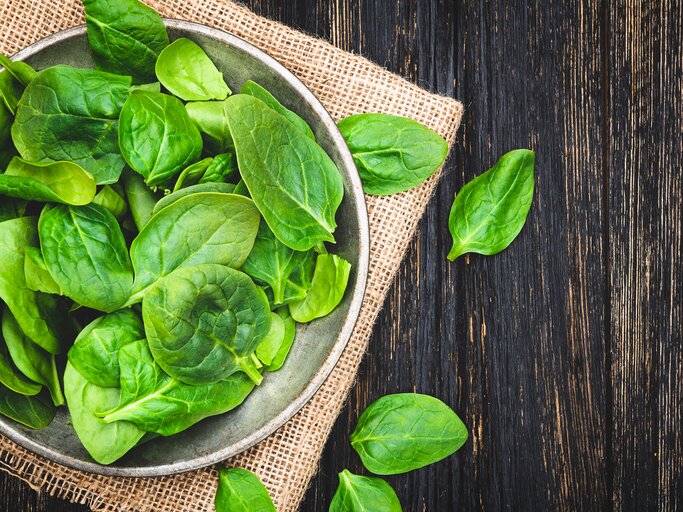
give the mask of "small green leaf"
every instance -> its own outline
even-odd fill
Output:
[[[227,194],[234,194],[235,185],[230,183],[204,183],[186,187],[163,197],[156,204],[152,213],[154,216],[163,209],[171,205],[180,199],[193,194],[208,192]]]
[[[221,101],[210,101],[188,102],[185,107],[189,117],[202,134],[202,136],[207,148],[216,153],[234,152],[234,145],[228,125],[227,112],[228,104],[226,100]]]
[[[29,289],[33,291],[59,295],[63,295],[61,290],[48,270],[41,252],[39,248],[35,247],[26,247],[25,252],[25,258],[24,265],[26,284]]]
[[[95,196],[92,202],[105,208],[111,212],[119,221],[128,211],[128,206],[125,200],[114,187],[106,184]]]
[[[298,323],[306,323],[329,314],[342,300],[347,286],[351,268],[351,264],[338,256],[329,254],[320,254],[317,258],[312,283],[310,289],[303,300],[290,303],[289,309],[292,316]]]
[[[296,336],[296,323],[289,313],[288,308],[281,308],[275,311],[275,312],[283,321],[285,329],[284,338],[271,362],[267,367],[268,372],[274,372],[280,369],[283,365],[290,351]]]
[[[246,470],[239,468],[220,468],[219,473],[219,482],[215,500],[215,506],[216,512],[275,512],[276,509],[265,487],[256,475]]]
[[[330,505],[329,512],[401,512],[402,508],[395,491],[387,482],[379,478],[361,476],[352,474],[347,470],[343,470],[339,475],[339,485]]]
[[[256,350],[256,355],[261,362],[267,367],[270,365],[277,354],[281,346],[285,340],[286,331],[285,322],[278,314],[271,312],[271,327],[267,334],[259,344]]]
[[[30,428],[35,429],[40,429],[49,425],[54,417],[56,409],[45,392],[34,396],[26,396],[15,392],[0,383],[0,414],[1,414]]]
[[[145,183],[143,177],[135,172],[128,170],[123,174],[123,179],[124,189],[133,220],[139,232],[142,230],[152,217],[152,213],[159,198]]]
[[[20,61],[14,61],[2,54],[0,54],[0,65],[24,86],[28,86],[31,81],[36,78],[37,72],[29,65]]]

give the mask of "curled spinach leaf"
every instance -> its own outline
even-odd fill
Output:
[[[199,184],[218,182],[226,182],[229,177],[237,170],[237,164],[236,155],[231,152],[216,155],[211,162],[204,173],[199,180]]]
[[[268,492],[257,476],[249,471],[239,468],[220,468],[218,488],[215,499],[215,512],[275,512],[276,509]]]
[[[108,210],[98,205],[92,204],[86,206],[74,207],[63,206],[45,207],[40,217],[38,226],[41,246],[45,262],[50,273],[64,294],[80,305],[106,312],[111,312],[121,308],[130,296],[133,282],[133,270],[123,235],[117,221]]]
[[[412,393],[385,395],[369,406],[360,417],[356,428],[350,437],[351,444],[359,455],[365,467],[374,474],[389,475],[404,473],[439,461],[449,456],[459,449],[468,438],[467,428],[453,410],[441,401],[431,396]]]
[[[5,173],[0,175],[0,194],[11,197],[34,201],[51,202],[73,205],[84,205],[91,202],[95,196],[96,190],[96,184],[92,176],[77,164],[65,161],[50,163],[42,163],[28,162],[18,157],[14,157],[9,164]]]
[[[285,342],[286,330],[284,319],[274,312],[271,312],[271,327],[267,334],[259,344],[256,350],[256,357],[267,367],[271,365],[281,346]]]
[[[508,247],[517,236],[525,224],[532,203],[534,188],[534,152],[520,148],[503,155],[491,169],[466,184],[456,196],[449,217],[449,229],[453,238],[453,245],[448,255],[451,261],[466,253],[471,252],[487,255],[493,255]]]
[[[383,479],[363,476],[353,474],[344,469],[339,475],[339,485],[330,505],[329,512],[364,512],[372,510],[372,512],[401,512],[402,508],[399,500],[393,488]]]
[[[26,86],[37,76],[37,72],[29,65],[20,61],[14,61],[2,54],[0,54],[0,65],[17,80],[23,85]]]
[[[33,429],[40,429],[49,425],[54,417],[56,410],[49,397],[42,393],[34,396],[28,396],[15,392],[0,383],[0,414],[8,417],[15,421]]]
[[[183,170],[178,177],[176,182],[173,188],[173,192],[176,192],[181,189],[193,185],[198,184],[200,180],[213,160],[213,157],[208,157],[190,165]]]
[[[186,101],[224,100],[231,92],[225,82],[221,73],[199,45],[185,38],[181,38],[175,41],[162,51],[156,63],[156,74],[160,83],[173,94]]]
[[[338,256],[329,254],[320,254],[317,258],[311,287],[303,300],[292,302],[289,306],[291,315],[297,322],[304,323],[326,316],[339,305],[344,295],[350,275],[351,264]]]
[[[289,313],[288,308],[280,308],[274,312],[283,319],[285,329],[284,338],[271,362],[266,368],[268,372],[274,372],[280,369],[283,365],[290,351],[296,336],[296,323]]]
[[[61,290],[48,270],[41,252],[39,248],[35,247],[26,247],[25,252],[24,267],[26,283],[27,287],[33,291],[59,295],[63,295]]]
[[[188,116],[181,101],[174,97],[166,94],[136,90],[131,93],[122,109],[118,129],[121,152],[129,166],[145,178],[145,182],[150,186],[160,185],[172,178],[188,165],[194,162],[200,157],[203,146],[200,133]]]
[[[102,206],[108,210],[118,219],[123,218],[128,211],[127,203],[120,193],[111,186],[106,185],[96,194],[92,201],[95,204]]]
[[[336,227],[335,215],[343,197],[344,189],[340,173],[325,151],[311,139],[303,134],[291,123],[260,100],[247,95],[239,94],[229,98],[227,111],[230,130],[234,142],[241,174],[252,198],[274,234],[287,246],[295,250],[306,251],[322,241],[334,241],[333,232]]]
[[[0,72],[0,100],[7,108],[12,116],[16,114],[16,110],[19,101],[24,91],[24,86],[7,71]],[[0,136],[0,141],[7,140]],[[9,123],[7,127],[9,130]]]
[[[136,173],[128,171],[124,173],[123,177],[124,189],[134,223],[140,232],[152,217],[152,213],[157,202],[158,198],[155,194],[145,183],[143,177]]]
[[[13,392],[28,396],[36,395],[41,391],[42,386],[26,377],[13,363],[6,344],[6,335],[4,331],[2,336],[0,336],[0,385],[6,387]]]
[[[188,384],[205,384],[218,382],[239,371],[244,371],[257,385],[263,380],[251,356],[270,329],[270,308],[264,293],[245,273],[221,265],[206,264],[180,268],[157,283],[145,296],[142,304],[143,318],[150,348],[155,360],[171,376]]]
[[[235,184],[225,183],[204,183],[183,188],[164,197],[158,201],[153,210],[153,215],[155,215],[164,208],[174,203],[180,199],[189,195],[205,192],[209,192],[227,194],[232,194],[235,188]]]
[[[130,78],[92,70],[72,68],[65,66],[55,66],[42,71],[28,86],[17,107],[16,120],[12,127],[12,139],[21,156],[27,160],[37,162],[50,162],[69,161],[81,166],[93,176],[97,184],[113,183],[118,180],[125,163],[119,149],[117,132],[119,115],[129,92]]]
[[[138,340],[122,347],[119,352],[119,362],[121,370],[121,402],[112,410],[101,409],[99,416],[106,422],[126,420],[134,423],[144,430],[157,433],[165,436],[172,435],[186,429],[207,417],[224,413],[239,406],[255,386],[247,376],[241,373],[219,382],[203,385],[189,385],[172,378],[164,372],[151,356],[146,340]]]
[[[432,175],[444,162],[448,152],[448,144],[441,136],[414,120],[402,117],[383,114],[366,113],[351,116],[339,122],[338,126],[348,145],[357,167],[366,193],[374,195],[386,195],[406,191],[420,184]]]
[[[208,149],[217,153],[234,152],[234,144],[228,126],[227,112],[228,104],[225,100],[223,101],[212,101],[190,102],[185,105],[186,110],[189,116],[192,121],[202,134],[205,143]]]
[[[154,67],[160,53],[170,43],[163,21],[157,12],[137,0],[82,0],[85,10],[88,39],[96,62],[99,68],[112,73],[133,76],[137,83],[151,82],[155,79]]]

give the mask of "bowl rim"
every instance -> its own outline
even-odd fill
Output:
[[[359,257],[356,281],[348,312],[335,343],[326,359],[300,394],[286,408],[260,428],[232,445],[191,460],[153,466],[125,466],[102,465],[92,461],[87,461],[64,454],[33,440],[0,416],[0,433],[29,451],[55,462],[74,469],[107,476],[128,477],[159,477],[201,469],[228,459],[250,448],[272,434],[292,418],[314,395],[334,370],[355,328],[366,291],[369,263],[369,226],[367,209],[361,181],[350,152],[333,118],[311,91],[289,70],[268,54],[242,39],[226,31],[186,20],[163,18],[165,26],[201,34],[237,48],[260,61],[279,75],[302,96],[322,123],[341,156],[341,162],[347,171],[350,191],[355,198],[355,212],[359,225],[358,241]],[[24,60],[50,46],[72,38],[86,34],[86,25],[79,25],[48,36],[26,47],[12,56],[12,60]]]

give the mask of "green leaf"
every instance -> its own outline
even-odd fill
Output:
[[[285,321],[277,314],[271,311],[271,327],[267,334],[259,344],[256,350],[256,357],[267,367],[272,364],[272,362],[285,340],[286,332]]]
[[[157,195],[146,185],[141,175],[131,171],[126,171],[123,176],[124,189],[133,220],[138,230],[141,231],[151,219],[154,208],[158,200]]]
[[[447,257],[451,262],[463,254],[471,252],[486,255],[493,255],[508,247],[517,236],[525,224],[532,203],[534,188],[534,164],[535,156],[532,151],[521,149],[504,154],[492,168],[465,185],[457,195],[452,206],[449,219],[449,229],[453,238],[453,245]]]
[[[145,436],[145,432],[132,423],[125,421],[106,423],[96,416],[96,410],[100,408],[112,408],[118,405],[120,397],[120,389],[100,387],[85,379],[68,361],[64,374],[64,390],[72,424],[80,441],[94,460],[101,464],[111,464],[123,456],[131,449]]]
[[[43,386],[28,378],[13,364],[6,342],[6,334],[3,328],[3,336],[0,336],[0,385],[6,387],[13,392],[28,396],[37,395]]]
[[[5,309],[2,319],[2,332],[10,355],[15,365],[25,376],[33,381],[43,385],[48,389],[53,402],[56,407],[65,404],[54,355],[49,353],[32,341],[24,334],[16,320],[9,310]]]
[[[467,428],[453,410],[436,398],[422,394],[404,393],[384,396],[369,406],[360,417],[356,428],[350,437],[351,444],[359,455],[365,467],[374,474],[387,475],[405,473],[439,461],[449,456],[459,449],[468,438]]]
[[[185,107],[189,117],[201,133],[206,147],[215,153],[219,153],[234,152],[234,145],[228,125],[227,111],[228,105],[227,100],[219,101],[188,102]]]
[[[26,212],[27,202],[23,200],[19,200],[11,198],[7,198],[0,202],[0,222],[3,222],[7,220],[11,220],[25,216]]]
[[[0,100],[7,108],[12,115],[14,115],[20,99],[25,89],[24,85],[16,79],[8,71],[0,72]],[[2,137],[0,140],[4,140]]]
[[[296,323],[289,313],[288,308],[281,308],[275,311],[275,312],[283,321],[285,329],[284,338],[271,362],[267,367],[268,372],[274,372],[280,369],[283,365],[290,351],[296,336]]]
[[[303,134],[291,123],[260,100],[247,95],[238,94],[229,98],[227,111],[230,130],[236,149],[240,172],[252,198],[271,229],[280,241],[292,249],[306,251],[322,241],[334,241],[332,234],[336,227],[335,214],[343,198],[344,188],[340,173],[325,151],[311,139]]]
[[[156,75],[160,83],[174,95],[186,101],[224,100],[231,92],[224,80],[222,74],[216,67],[199,45],[185,38],[181,38],[175,41],[162,51],[156,64]]]
[[[59,295],[63,295],[61,290],[48,270],[41,252],[39,248],[35,247],[26,247],[25,251],[24,268],[26,282],[26,286],[33,291]]]
[[[41,163],[29,162],[18,157],[13,157],[5,173],[0,175],[0,194],[11,197],[34,201],[59,203],[73,205],[84,205],[90,203],[96,195],[96,184],[92,176],[77,164],[65,161],[50,163]]]
[[[143,322],[140,317],[130,309],[123,309],[96,319],[83,329],[76,339],[68,354],[69,361],[78,371],[81,375],[100,387],[120,387],[120,372],[118,358],[118,351],[123,345],[145,337]]]
[[[26,86],[37,77],[37,72],[29,65],[20,61],[14,61],[2,54],[0,54],[0,65],[24,86]]]
[[[155,80],[154,66],[162,50],[170,43],[163,21],[157,12],[137,0],[82,0],[85,10],[88,39],[96,62],[99,68],[112,73],[133,76],[138,84]]]
[[[444,162],[448,152],[448,143],[434,131],[411,119],[392,115],[368,113],[354,115],[340,121],[338,126],[348,145],[357,167],[366,193],[374,195],[387,195],[406,191],[420,184],[430,177]]]
[[[180,174],[173,188],[173,192],[176,192],[181,189],[190,186],[198,184],[201,178],[209,166],[213,161],[213,157],[207,157],[185,168]]]
[[[49,425],[54,417],[56,410],[49,397],[44,394],[33,396],[26,396],[15,392],[0,384],[0,414],[1,414],[30,428],[35,429],[40,429]]]
[[[119,352],[119,362],[121,370],[121,402],[112,410],[101,409],[100,416],[107,422],[126,420],[134,423],[145,430],[167,436],[175,434],[186,429],[207,417],[222,414],[239,406],[253,389],[254,385],[246,375],[240,373],[220,382],[204,385],[187,385],[165,374],[153,358],[144,339],[124,345]]]
[[[182,103],[177,98],[164,94],[138,90],[131,93],[124,105],[121,113],[119,125],[119,141],[122,154],[130,167],[144,177],[146,183],[150,186],[160,185],[172,178],[187,166],[199,159],[203,147],[201,135],[188,116]]]
[[[215,506],[216,512],[275,512],[276,509],[266,489],[257,476],[249,471],[239,468],[220,468],[218,488],[215,499]]]
[[[112,186],[106,185],[96,194],[92,201],[93,203],[103,207],[110,211],[117,219],[123,218],[128,211],[128,206],[124,198]]]
[[[215,156],[198,182],[200,184],[216,182],[226,182],[229,177],[237,170],[237,161],[234,152],[224,153]]]
[[[126,244],[118,222],[108,210],[98,205],[92,204],[86,206],[74,207],[63,206],[45,207],[38,223],[42,253],[49,272],[64,294],[80,305],[106,312],[111,312],[121,308],[130,297],[133,281],[133,271]]]
[[[329,512],[401,512],[402,508],[395,491],[387,482],[379,478],[366,477],[353,474],[344,469],[339,475],[339,485],[330,505]]]
[[[297,322],[306,323],[329,314],[342,301],[348,282],[351,268],[351,264],[338,256],[329,254],[320,254],[317,258],[312,283],[310,289],[303,300],[294,302],[289,305],[291,315]]]
[[[35,162],[54,162],[69,161],[81,166],[93,176],[97,184],[115,183],[118,179],[125,163],[119,151],[117,130],[119,117],[130,88],[130,78],[92,70],[72,68],[65,66],[56,66],[42,71],[28,86],[18,105],[15,123],[12,127],[12,137],[17,149],[24,159]]]
[[[153,215],[156,215],[160,211],[184,197],[194,194],[205,192],[210,192],[226,194],[232,194],[236,185],[228,183],[204,183],[183,188],[177,191],[165,196],[158,201],[153,210]]]
[[[180,268],[157,283],[144,297],[142,305],[143,318],[150,348],[155,360],[172,377],[188,384],[203,384],[214,383],[227,378],[238,371],[243,371],[258,385],[263,378],[256,368],[251,355],[270,330],[270,308],[264,293],[245,273],[221,265],[205,264]]]

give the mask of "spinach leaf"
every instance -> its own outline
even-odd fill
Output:
[[[124,238],[118,223],[108,210],[98,205],[91,204],[86,206],[70,207],[61,205],[52,207],[48,206],[43,209],[38,225],[41,247],[48,270],[64,294],[80,305],[106,312],[114,311],[121,308],[130,296],[133,282],[133,271]]]
[[[258,233],[252,251],[242,267],[242,271],[254,279],[270,286],[273,293],[273,302],[276,306],[285,302],[285,291],[291,274],[305,259],[313,257],[312,251],[302,252],[291,249],[278,240],[266,223],[262,222],[259,227]]]
[[[198,184],[201,178],[214,159],[211,157],[207,157],[185,168],[180,174],[173,188],[173,192],[176,192],[181,189],[190,186]]]
[[[128,211],[128,206],[125,200],[120,193],[111,186],[106,185],[96,194],[92,201],[93,203],[103,207],[110,211],[118,220],[122,219]]]
[[[188,384],[205,384],[218,382],[239,371],[245,372],[257,385],[263,380],[251,356],[261,341],[269,332],[271,323],[269,305],[265,295],[245,273],[215,263],[180,268],[160,281],[145,295],[142,305],[143,319],[151,351],[158,364],[171,376]]]
[[[7,71],[0,72],[0,100],[7,108],[12,116],[15,115],[17,106],[25,87]],[[5,140],[2,136],[0,140]],[[9,128],[9,123],[6,127]]]
[[[289,353],[295,339],[296,333],[296,323],[289,313],[288,308],[281,308],[275,311],[275,312],[283,321],[285,331],[284,333],[284,337],[275,355],[272,360],[268,365],[266,369],[270,372],[274,372],[280,369],[283,365]]]
[[[42,71],[28,86],[17,107],[16,120],[12,127],[12,138],[21,156],[29,161],[46,162],[68,161],[78,164],[93,176],[97,184],[115,183],[118,179],[125,163],[120,153],[117,133],[119,116],[130,87],[130,78],[92,70],[72,68],[65,66],[55,66]]]
[[[17,369],[13,363],[6,344],[6,340],[0,335],[0,385],[6,387],[13,392],[28,396],[32,396],[38,394],[43,386],[27,378],[21,371]],[[6,336],[4,332],[2,336]]]
[[[120,372],[118,358],[118,350],[126,344],[145,337],[144,328],[141,318],[130,309],[123,309],[98,318],[93,321],[81,331],[68,353],[69,362],[77,369],[79,373],[93,383],[101,387],[120,387]]]
[[[133,220],[138,230],[142,230],[152,217],[152,213],[157,202],[158,198],[152,190],[146,185],[142,176],[134,172],[130,171],[124,173],[123,178],[124,188]]]
[[[56,410],[49,398],[43,394],[32,396],[27,396],[15,392],[0,383],[0,414],[8,417],[15,421],[33,429],[40,429],[49,425],[54,417]]]
[[[431,396],[412,393],[386,395],[369,406],[360,417],[356,428],[350,437],[351,444],[359,455],[365,467],[375,474],[390,475],[403,473],[426,466],[448,457],[460,448],[467,439],[468,435],[466,427],[454,411],[441,401]]]
[[[310,289],[303,300],[294,302],[289,305],[291,315],[297,322],[306,323],[314,319],[323,317],[330,313],[342,301],[348,282],[351,268],[351,264],[338,256],[329,254],[320,254],[317,258],[312,283]]]
[[[402,507],[394,490],[384,479],[354,475],[347,470],[343,470],[339,475],[339,486],[331,502],[329,512],[402,512]]]
[[[256,350],[256,357],[267,367],[270,365],[277,354],[281,346],[285,340],[286,330],[285,323],[282,317],[271,311],[271,327],[267,334],[259,344]]]
[[[64,391],[73,426],[80,441],[94,460],[101,464],[110,464],[120,458],[131,449],[145,436],[145,432],[132,423],[124,421],[105,423],[95,415],[97,408],[117,407],[120,397],[120,390],[116,388],[110,388],[100,387],[90,382],[79,373],[70,362],[67,362],[64,374]]]
[[[9,143],[11,139],[11,134],[10,130],[12,122],[12,114],[5,104],[0,102],[0,147],[3,147]]]
[[[222,414],[240,405],[253,389],[254,385],[247,376],[241,373],[216,383],[196,386],[185,384],[168,376],[153,359],[145,340],[140,340],[123,346],[119,352],[119,362],[121,369],[121,402],[112,410],[101,409],[100,415],[105,422],[125,420],[133,422],[145,430],[166,436],[175,434],[186,429],[207,417]]]
[[[188,116],[182,103],[177,98],[164,94],[138,90],[132,92],[122,108],[119,125],[119,141],[122,154],[129,166],[144,177],[147,185],[152,186],[163,184],[200,157],[203,145],[200,133]]]
[[[170,43],[164,24],[158,13],[138,0],[82,0],[85,10],[88,39],[96,62],[99,68],[116,74],[133,76],[138,84],[155,80],[154,66],[160,53]]]
[[[227,111],[230,130],[235,145],[240,172],[252,198],[274,234],[287,246],[295,250],[306,251],[322,241],[334,241],[332,234],[336,227],[335,214],[342,200],[344,191],[341,175],[332,161],[322,148],[283,117],[258,99],[245,95],[239,94],[229,98]]]
[[[162,51],[156,63],[156,75],[160,83],[174,95],[186,101],[224,100],[231,92],[224,80],[222,74],[216,67],[200,46],[184,37],[175,41]]]
[[[144,84],[134,85],[131,88],[131,92],[135,90],[140,90],[149,92],[153,92],[160,93],[161,91],[161,84],[158,82],[152,82]]]
[[[240,94],[244,94],[252,96],[259,99],[272,109],[283,116],[298,128],[302,133],[315,141],[315,136],[307,122],[297,114],[283,106],[272,94],[259,84],[249,79],[240,90]]]
[[[434,173],[444,162],[448,152],[448,144],[440,135],[412,119],[385,114],[365,113],[351,116],[339,122],[338,126],[348,145],[357,167],[366,193],[374,195],[387,195],[406,191],[422,183]]]
[[[188,115],[194,124],[202,134],[206,147],[215,153],[234,152],[234,144],[228,126],[228,121],[227,114],[228,104],[226,100],[220,101],[188,102],[185,106]]]
[[[0,65],[10,74],[23,85],[26,86],[37,77],[37,72],[29,65],[20,61],[13,61],[4,55],[0,53]]]
[[[50,163],[39,163],[29,162],[18,157],[13,157],[5,173],[0,175],[0,194],[11,197],[35,201],[60,203],[74,205],[84,205],[90,203],[96,195],[96,184],[92,176],[77,164],[65,161]]]
[[[49,353],[32,341],[24,334],[16,320],[9,310],[5,309],[2,319],[2,332],[10,355],[17,368],[27,377],[33,381],[46,386],[55,406],[59,406],[65,404],[54,355]]]
[[[242,179],[240,179],[240,180],[236,185],[234,191],[235,194],[240,195],[251,198],[251,197],[247,188],[246,185]]]
[[[532,203],[534,188],[534,152],[519,148],[503,155],[491,169],[466,184],[456,196],[449,217],[449,229],[453,238],[453,245],[447,257],[452,261],[466,253],[471,252],[487,255],[493,255],[508,247],[517,236],[525,224]]]
[[[11,198],[5,198],[0,203],[0,222],[14,219],[25,216],[26,212],[27,202],[22,200],[18,200]]]
[[[29,290],[51,294],[59,295],[63,295],[61,290],[48,270],[41,252],[39,248],[35,247],[25,247],[24,269],[26,284]]]
[[[38,246],[37,218],[33,217],[22,217],[0,223],[0,300],[4,301],[17,320],[23,332],[30,338],[50,353],[57,354],[64,351],[70,335],[68,327],[63,320],[66,316],[66,311],[56,296],[29,290],[25,278],[25,248]]]
[[[135,271],[134,295],[128,303],[139,301],[148,289],[157,281],[177,268],[204,263],[215,263],[237,268],[243,264],[252,248],[260,220],[258,212],[250,199],[235,195],[205,192],[188,195],[176,201],[156,214],[133,242],[130,253]]]
[[[205,192],[210,192],[226,194],[232,194],[235,188],[235,184],[225,183],[204,183],[183,188],[164,197],[158,201],[153,210],[153,215],[155,215],[164,208],[174,203],[180,199],[189,195]]]
[[[237,164],[236,155],[231,152],[216,155],[211,162],[204,173],[199,180],[199,184],[217,182],[226,182],[229,177],[237,170]]]
[[[275,512],[276,509],[266,489],[257,476],[249,471],[239,468],[220,468],[218,488],[215,499],[215,512]]]

